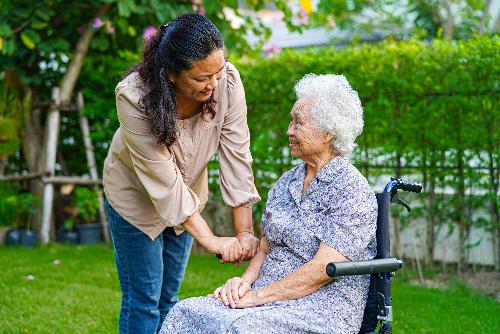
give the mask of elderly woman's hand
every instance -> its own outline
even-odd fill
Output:
[[[250,284],[246,281],[239,277],[233,277],[227,281],[224,285],[216,289],[213,294],[208,295],[208,297],[214,298],[223,302],[227,307],[228,305],[233,308],[237,307],[241,297],[245,296],[247,293],[251,292],[250,288]]]
[[[255,255],[258,252],[259,248],[260,240],[253,235],[255,234],[248,232],[241,232],[236,235],[236,236],[239,241],[241,245],[243,250],[242,257],[240,260],[251,260]]]
[[[248,308],[255,307],[262,304],[259,300],[256,292],[249,289],[243,297],[241,297],[236,305],[236,308]]]

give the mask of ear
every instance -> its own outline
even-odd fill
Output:
[[[335,137],[335,133],[331,134],[332,133],[327,133],[326,135],[326,139],[325,143],[331,142],[329,143],[333,142],[333,141]]]

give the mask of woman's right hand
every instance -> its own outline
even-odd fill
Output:
[[[224,285],[216,289],[213,294],[208,295],[208,297],[214,298],[223,302],[226,306],[228,305],[235,309],[240,299],[245,293],[251,289],[250,284],[246,281],[239,277],[233,277],[227,281]]]
[[[221,237],[213,236],[204,244],[202,244],[207,251],[211,253],[218,254],[222,254],[222,262],[238,262],[243,254],[243,250],[241,245],[236,237]]]

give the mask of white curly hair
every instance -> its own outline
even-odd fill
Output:
[[[325,75],[306,74],[295,86],[294,90],[297,96],[298,100],[305,98],[311,101],[311,107],[310,114],[318,131],[323,131],[334,136],[332,149],[341,155],[345,156],[349,156],[356,146],[355,141],[358,135],[362,132],[364,124],[363,119],[363,111],[360,100],[357,93],[349,84],[345,76],[329,74]]]

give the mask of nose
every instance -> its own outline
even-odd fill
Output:
[[[287,133],[288,136],[292,136],[293,134],[293,127],[291,121],[288,126]]]
[[[212,78],[210,80],[209,84],[207,88],[212,89],[210,90],[214,90],[216,89],[218,85],[218,81],[216,77],[217,76],[212,76]]]

